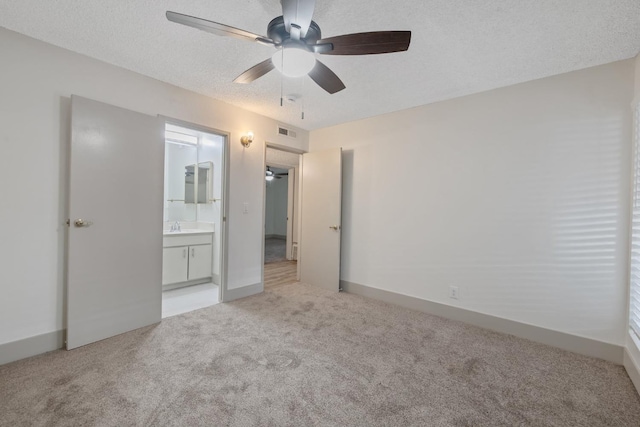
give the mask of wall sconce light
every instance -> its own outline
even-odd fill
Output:
[[[242,136],[241,139],[241,144],[246,148],[248,148],[253,141],[253,138],[254,136],[252,132],[248,132],[247,135]]]

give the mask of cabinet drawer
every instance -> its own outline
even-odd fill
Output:
[[[171,247],[184,246],[195,245],[212,244],[212,234],[195,234],[193,235],[186,235],[182,236],[178,235],[170,236],[163,236],[163,247]]]

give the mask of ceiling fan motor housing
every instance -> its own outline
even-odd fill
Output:
[[[267,36],[277,44],[281,44],[290,38],[290,34],[286,29],[283,16],[280,16],[273,19],[268,25],[267,32]],[[305,44],[310,45],[316,44],[321,38],[321,31],[319,26],[312,20],[305,37],[301,39]]]

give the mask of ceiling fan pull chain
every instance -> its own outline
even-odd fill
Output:
[[[301,89],[302,97],[302,104],[301,119],[304,120],[305,116],[305,94],[306,96],[305,87],[305,80],[306,80],[303,76],[302,81],[302,91]]]
[[[283,107],[283,84],[284,74],[281,73],[280,75],[281,79],[280,104],[281,107]],[[282,70],[284,67],[284,50],[283,53],[281,56],[281,62]]]

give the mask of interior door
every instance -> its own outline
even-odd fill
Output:
[[[68,261],[67,350],[161,321],[162,242],[164,137],[164,124],[161,119],[72,95],[72,108],[70,172],[70,216]]]
[[[300,278],[302,282],[334,291],[339,291],[340,267],[341,219],[341,195],[342,183],[341,148],[302,154],[302,177],[300,259]]]

